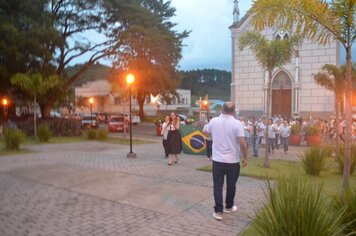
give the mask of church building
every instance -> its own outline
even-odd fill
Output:
[[[326,118],[334,114],[334,94],[314,82],[313,75],[319,72],[324,64],[329,64],[340,65],[340,46],[338,42],[333,41],[326,45],[322,45],[305,39],[289,63],[273,71],[272,86],[271,114],[286,117],[302,117],[309,116]],[[238,47],[238,38],[245,32],[253,29],[251,23],[251,17],[248,13],[240,19],[238,4],[238,0],[234,0],[233,23],[230,27],[232,39],[232,69],[231,100],[234,101],[241,114],[245,116],[250,115],[254,115],[258,116],[264,114],[266,110],[267,98],[267,82],[268,74],[260,66],[251,50],[248,47],[241,51]],[[292,32],[271,27],[260,32],[270,40],[277,39],[283,39],[291,36]]]

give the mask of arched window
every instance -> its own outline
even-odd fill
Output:
[[[288,31],[284,30],[285,29],[280,29],[277,33],[276,31],[275,38],[276,40],[280,40],[282,39],[284,40],[289,39],[290,36]]]
[[[291,83],[291,79],[289,75],[285,72],[284,71],[280,71],[274,78],[272,84],[272,89],[291,89],[292,85]]]

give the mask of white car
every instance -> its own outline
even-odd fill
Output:
[[[131,117],[132,121],[132,124],[136,125],[141,122],[140,119],[140,117],[136,115],[132,115]],[[127,120],[129,123],[129,118],[130,120],[129,115],[130,114],[125,114],[124,116],[126,121]]]
[[[88,116],[84,116],[82,119],[81,124],[82,122],[82,127],[86,128],[92,126],[93,128],[97,127],[97,122],[96,117],[95,115],[91,116],[90,115]]]

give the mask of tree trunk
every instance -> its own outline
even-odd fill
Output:
[[[269,149],[268,129],[268,120],[271,116],[270,105],[271,107],[271,84],[272,74],[272,70],[269,70],[268,73],[267,92],[267,115],[265,135],[265,152],[264,167],[269,168],[270,166],[268,149]]]
[[[351,134],[352,119],[351,121],[352,115],[352,79],[351,81],[352,74],[351,47],[352,46],[348,46],[347,48],[346,46],[346,70],[345,93],[345,104],[346,102],[345,111],[346,118],[345,121],[345,157],[344,161],[343,180],[342,184],[343,188],[343,194],[345,194],[349,186],[350,167],[351,161],[351,143],[352,139]]]
[[[137,98],[139,105],[139,115],[141,120],[145,119],[144,118],[144,104],[146,96],[143,94],[139,92],[138,91]]]
[[[45,103],[47,104],[40,104],[42,118],[50,118],[50,113],[53,107],[52,103],[50,102]]]
[[[340,113],[339,110],[340,112],[339,105],[339,98],[340,96],[335,94],[335,113],[336,117],[335,120],[336,134],[337,132],[335,147],[335,153],[338,154],[339,150],[339,142],[340,144],[338,134],[339,130],[338,132],[339,120]]]
[[[33,110],[34,118],[34,136],[36,139],[37,135],[37,118],[36,120],[37,114],[37,108],[36,110],[37,106],[37,102],[36,95],[34,95],[34,102],[33,106],[34,112]]]

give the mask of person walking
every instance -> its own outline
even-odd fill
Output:
[[[257,122],[255,117],[252,117],[252,120],[250,126],[249,124],[250,134],[250,144],[252,148],[253,155],[254,157],[258,157],[258,150],[259,142],[258,144],[259,138],[259,126]]]
[[[283,125],[280,129],[281,143],[282,146],[283,144],[284,153],[286,154],[288,150],[288,139],[291,133],[291,130],[289,126],[288,127],[288,123],[289,122],[285,121],[284,120]]]
[[[222,113],[219,117],[216,117],[211,120],[206,127],[206,132],[208,135],[212,135],[213,143],[212,165],[213,183],[214,197],[215,203],[213,217],[219,221],[223,220],[223,213],[230,213],[236,211],[237,207],[234,205],[234,201],[236,189],[236,185],[240,171],[240,150],[243,154],[242,165],[243,167],[247,165],[247,147],[243,127],[241,122],[234,118],[235,108],[234,104],[231,102],[227,102],[223,104]],[[223,203],[223,188],[225,175],[226,176],[227,188],[226,187],[225,209]]]
[[[274,154],[274,149],[276,134],[275,136],[276,129],[273,123],[273,121],[274,120],[270,119],[268,121],[268,140],[269,138],[268,145],[268,151],[270,154]]]
[[[182,149],[181,137],[179,132],[180,120],[178,116],[173,112],[171,112],[169,117],[169,121],[167,129],[168,129],[167,141],[168,157],[168,165],[172,165],[173,163],[177,164],[179,160],[178,156],[177,155],[181,153]]]
[[[164,123],[162,125],[162,129],[161,134],[163,138],[163,140],[162,141],[165,153],[165,159],[167,159],[169,154],[168,153],[168,147],[167,143],[168,133],[169,132],[168,128],[169,120],[169,116],[166,116],[165,119]]]

